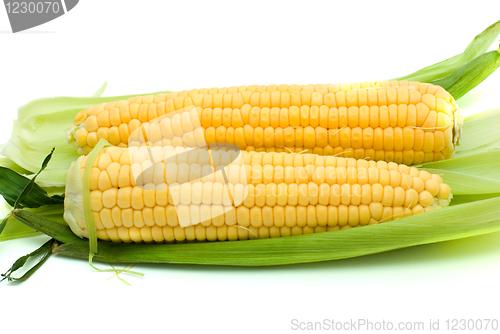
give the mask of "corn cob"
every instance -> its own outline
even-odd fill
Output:
[[[90,175],[90,209],[97,228],[97,238],[117,242],[167,242],[240,240],[305,234],[343,229],[385,222],[447,206],[452,196],[448,185],[437,175],[395,163],[309,154],[250,152],[224,148],[217,149],[149,146],[128,148],[110,147],[101,150],[94,161]],[[88,237],[84,215],[82,178],[88,156],[82,156],[70,166],[67,177],[64,218],[76,235]]]
[[[74,125],[68,125],[68,138],[78,150],[79,154],[88,154],[100,139],[104,138],[113,145],[124,147],[138,145],[138,138],[131,138],[132,133],[142,127],[142,132],[152,132],[146,140],[156,145],[186,146],[183,136],[197,122],[201,128],[199,133],[208,144],[219,143],[234,144],[246,151],[304,152],[322,155],[341,155],[347,158],[381,160],[409,165],[451,158],[460,136],[462,120],[457,106],[452,96],[442,88],[431,84],[405,81],[382,81],[346,84],[310,85],[273,85],[202,89],[132,98],[88,107],[75,116]],[[198,119],[174,116],[195,110]],[[153,134],[152,122],[158,123],[157,135]]]

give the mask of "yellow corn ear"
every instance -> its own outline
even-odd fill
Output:
[[[68,138],[75,146],[80,154],[88,154],[102,137],[118,147],[139,146],[141,132],[147,135],[146,141],[151,145],[168,146],[190,146],[195,140],[204,140],[207,144],[224,143],[238,146],[241,150],[263,152],[304,152],[322,155],[337,155],[349,158],[379,160],[410,165],[451,158],[460,137],[462,120],[453,97],[441,87],[426,83],[402,81],[378,81],[372,82],[317,85],[271,85],[202,89],[139,97],[91,106],[77,114],[73,125],[68,126]]]
[[[416,168],[389,162],[295,153],[241,151],[233,147],[216,149],[172,147],[143,147],[110,147],[102,149],[93,163],[90,180],[90,209],[96,225],[98,238],[115,242],[167,242],[239,240],[288,236],[337,230],[385,222],[447,206],[451,198],[450,187],[444,183],[441,177]],[[88,236],[84,217],[82,178],[87,157],[83,156],[72,164],[67,176],[64,219],[78,236]]]

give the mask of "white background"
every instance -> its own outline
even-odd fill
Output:
[[[323,83],[388,79],[409,73],[462,52],[475,35],[500,18],[500,3],[496,1],[475,1],[470,3],[455,1],[205,1],[115,1],[82,0],[72,11],[53,21],[21,33],[12,35],[5,10],[0,6],[0,143],[8,140],[16,108],[32,99],[50,96],[89,96],[107,79],[109,83],[105,96],[208,87],[276,83]],[[500,237],[498,233],[340,261],[265,268],[236,268],[188,265],[138,265],[133,268],[146,274],[144,278],[121,276],[133,285],[130,289],[108,273],[98,273],[84,261],[53,256],[30,280],[15,289],[5,287],[16,285],[4,282],[0,285],[2,329],[38,329],[43,323],[48,329],[81,332],[86,329],[132,330],[153,329],[162,333],[199,331],[280,333],[290,331],[291,320],[313,321],[367,318],[373,321],[420,321],[441,318],[441,331],[446,317],[489,318],[499,315]],[[500,71],[457,102],[466,115],[499,106]],[[0,272],[5,272],[17,258],[37,248],[46,238],[37,237],[0,243]]]

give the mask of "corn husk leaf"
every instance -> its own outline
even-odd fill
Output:
[[[431,173],[440,175],[451,188],[454,195],[479,194],[495,193],[500,192],[500,156],[500,150],[467,155],[448,160],[426,163],[422,165],[422,169],[425,169]]]
[[[429,82],[434,80],[443,78],[450,75],[463,65],[486,52],[495,41],[500,33],[500,20],[491,25],[478,35],[474,39],[461,54],[452,57],[404,76],[393,79],[394,80],[403,80],[425,82]]]
[[[85,166],[83,177],[83,203],[85,219],[87,230],[89,242],[89,261],[92,265],[92,258],[98,250],[97,235],[96,225],[92,215],[91,209],[90,198],[90,177],[93,164],[102,147],[111,145],[105,140],[100,138],[100,140],[88,156]]]
[[[441,86],[445,89],[457,100],[474,88],[496,70],[500,65],[500,50],[494,50],[481,55],[464,64],[451,74],[445,77],[431,81],[432,84]]]
[[[52,246],[55,240],[51,239],[36,250],[18,259],[6,273],[2,274],[3,278],[0,282],[6,279],[9,281],[21,282],[26,280],[34,274],[47,260],[52,254]],[[38,259],[38,262],[26,271],[22,276],[18,277],[11,276],[16,271],[24,267],[30,259]]]
[[[40,235],[41,233],[26,225],[22,223],[12,216],[9,216],[7,222],[7,223],[3,231],[0,235],[0,242],[9,240]],[[67,225],[63,218],[64,208],[63,204],[58,205],[44,206],[40,208],[36,208],[32,209],[28,208],[23,209],[51,220],[54,224],[55,223],[62,225]],[[9,207],[9,211],[13,208]]]
[[[40,235],[40,232],[37,231],[26,225],[21,223],[12,216],[7,218],[7,222],[3,231],[0,235],[0,242],[14,239]]]
[[[32,179],[27,178],[5,167],[0,167],[0,193],[9,205],[14,207],[16,202],[20,197],[23,191],[30,183]],[[32,187],[30,195],[21,199],[18,205],[19,208],[25,207],[36,208],[47,205],[63,204],[63,198],[57,195],[50,197],[45,190],[35,183],[31,183],[33,188]]]
[[[0,158],[0,166],[3,167],[7,168],[19,174],[31,174],[33,173],[21,167],[15,163],[11,160],[7,158]]]
[[[105,91],[108,85],[108,82],[106,81],[104,81],[103,85],[90,97],[101,97],[102,95]]]
[[[31,173],[36,173],[48,152],[55,146],[55,152],[49,165],[38,177],[37,183],[44,188],[52,188],[52,193],[59,191],[64,191],[66,173],[72,161],[78,158],[75,148],[66,141],[66,127],[73,122],[74,116],[80,111],[91,105],[123,99],[127,99],[135,96],[165,93],[169,91],[164,91],[152,93],[105,97],[99,97],[107,86],[106,81],[92,97],[64,97],[44,98],[33,100],[18,108],[18,118],[14,120],[12,134],[8,142],[0,146],[0,154],[5,157],[0,162],[1,166],[15,166]]]
[[[498,193],[481,194],[471,195],[456,195],[454,196],[452,201],[449,206],[453,206],[472,202],[488,199],[496,197],[500,197],[500,192]]]
[[[99,251],[94,257],[95,261],[115,263],[176,263],[243,266],[264,266],[323,261],[341,259],[383,252],[401,248],[480,235],[500,230],[500,196],[488,199],[449,207],[381,224],[343,230],[280,238],[241,241],[174,244],[125,244],[99,241]],[[16,217],[25,223],[51,236],[62,243],[54,250],[56,254],[78,258],[87,259],[89,252],[89,241],[75,236],[67,226],[58,225],[55,229],[48,219],[23,210],[16,212]]]
[[[0,193],[10,207],[8,211],[23,208],[30,208],[31,211],[41,207],[43,209],[38,209],[46,215],[61,214],[60,208],[63,207],[64,197],[57,195],[49,196],[45,190],[35,183],[37,175],[46,168],[54,151],[53,149],[50,154],[45,158],[38,173],[34,174],[31,179],[23,176],[10,169],[4,167],[0,167]],[[8,214],[0,224],[0,240],[7,240],[19,237],[34,235],[35,230],[28,229],[18,222],[10,220],[12,214]],[[55,206],[59,209],[52,210]]]
[[[464,119],[463,132],[460,140],[460,144],[456,149],[455,157],[460,157],[476,153],[492,151],[496,149],[500,149],[500,108],[494,108],[494,109],[468,116]]]

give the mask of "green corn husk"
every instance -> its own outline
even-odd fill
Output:
[[[500,20],[491,25],[478,35],[474,39],[461,54],[457,55],[445,60],[419,70],[407,75],[392,79],[395,80],[403,80],[425,82],[430,82],[434,80],[446,77],[450,75],[457,70],[463,65],[481,55],[485,53],[497,39],[497,38],[500,33]]]
[[[469,91],[480,83],[496,70],[500,65],[500,50],[494,50],[481,55],[468,62],[451,74],[446,77],[431,81],[430,83],[443,87],[457,100],[467,93]],[[465,77],[469,79],[465,80],[460,79]]]
[[[440,175],[452,189],[454,195],[469,195],[493,193],[500,191],[500,162],[500,150],[490,151],[468,155],[448,160],[426,163],[421,166],[431,173]]]
[[[500,117],[500,107],[483,112],[468,116],[464,119],[464,130],[461,137],[460,143],[455,152],[455,157],[458,158],[467,155],[489,151],[491,151],[499,148],[500,138]]]
[[[328,232],[279,238],[239,241],[172,244],[127,244],[98,241],[99,250],[92,260],[113,263],[175,263],[244,266],[265,266],[324,261],[349,258],[413,246],[462,238],[494,232],[500,230],[500,196],[489,199],[449,207],[381,224]],[[54,226],[46,219],[21,210],[14,215],[26,224],[37,228],[61,242],[54,250],[55,254],[88,260],[89,252],[89,241],[75,236],[67,226]]]
[[[64,189],[66,173],[72,161],[78,158],[75,148],[66,141],[66,127],[73,122],[74,116],[80,111],[91,105],[123,99],[146,94],[134,94],[134,95],[103,97],[92,97],[88,98],[78,97],[58,97],[37,99],[29,102],[18,109],[18,119],[14,120],[12,134],[8,142],[0,146],[0,154],[7,158],[0,161],[0,165],[8,168],[8,165],[34,173],[38,170],[41,163],[49,151],[55,147],[55,152],[48,167],[39,175],[37,183],[51,193],[64,193]],[[102,93],[107,85],[106,81],[97,93]],[[153,94],[166,93],[166,91],[151,93]]]

